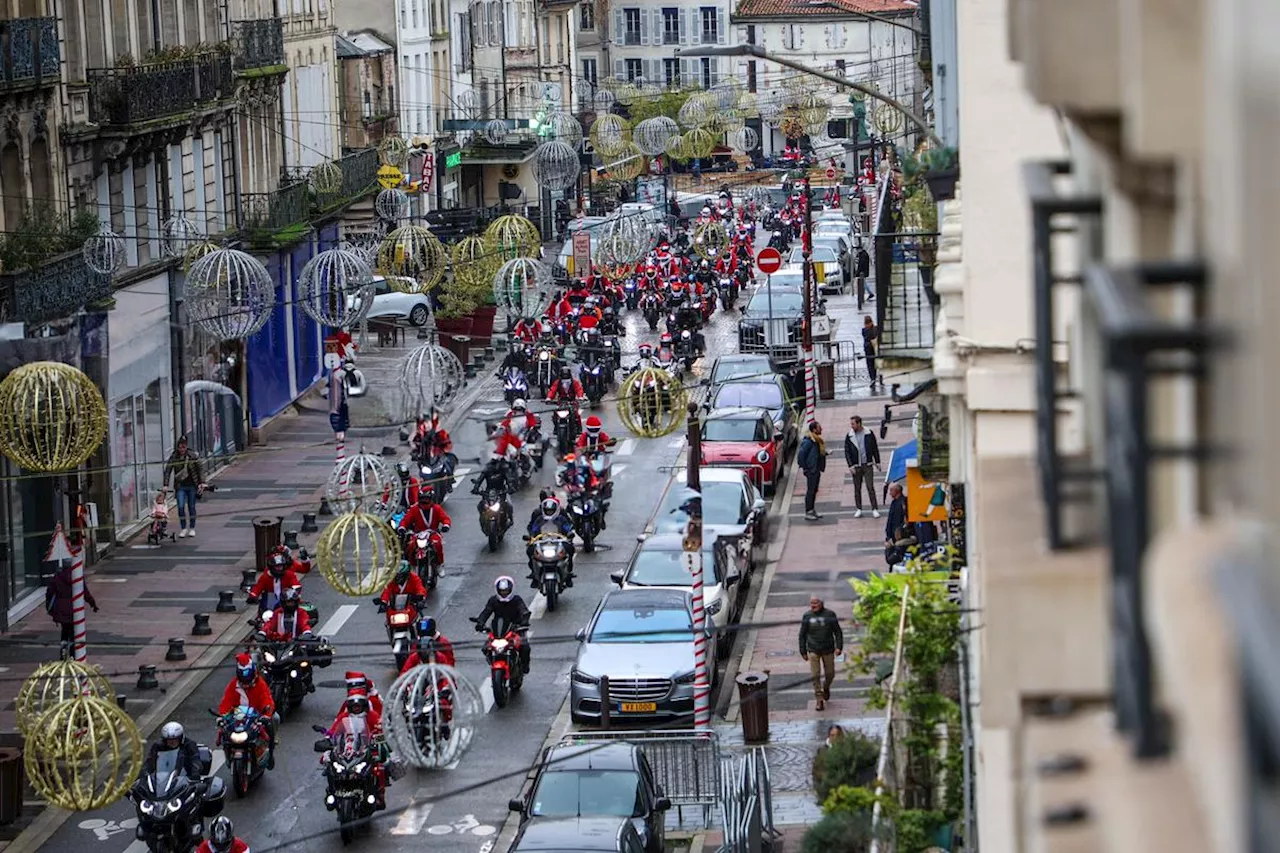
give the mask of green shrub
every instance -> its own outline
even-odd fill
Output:
[[[872,841],[871,819],[869,813],[839,813],[824,817],[806,831],[801,844],[801,853],[866,853]]]
[[[833,790],[841,786],[857,787],[874,781],[880,748],[879,742],[857,731],[849,731],[815,756],[814,784],[818,802],[823,803]]]
[[[937,811],[914,809],[907,809],[897,813],[893,820],[895,835],[895,850],[899,853],[919,853],[935,845],[934,839],[937,832],[949,822],[945,814]]]
[[[891,814],[897,810],[897,803],[890,794],[884,793],[877,795],[872,786],[858,787],[842,785],[834,788],[823,802],[822,807],[825,815],[845,813],[852,814],[872,814],[876,803],[880,802],[883,814]]]

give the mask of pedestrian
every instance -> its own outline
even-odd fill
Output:
[[[198,458],[189,448],[186,436],[181,436],[165,467],[164,474],[164,486],[169,487],[171,479],[175,491],[180,527],[179,537],[195,536],[196,514],[196,497],[205,487],[202,467]]]
[[[821,711],[825,709],[825,702],[830,699],[830,688],[835,676],[835,658],[842,654],[843,636],[836,613],[824,607],[824,602],[818,595],[812,595],[809,602],[809,611],[802,616],[799,634],[799,649],[802,659],[809,662],[816,703],[815,710]]]
[[[880,469],[881,461],[876,437],[873,431],[864,428],[862,418],[854,414],[850,419],[850,429],[844,440],[844,452],[847,465],[852,475],[856,510],[854,515],[856,519],[863,516],[862,490],[865,485],[874,519],[880,517],[877,499],[875,495],[874,472]]]
[[[821,477],[826,465],[826,446],[822,434],[821,425],[815,421],[809,421],[807,433],[801,442],[797,454],[797,464],[804,473],[806,478],[805,509],[805,520],[814,521],[823,518],[815,511],[815,503]]]
[[[878,374],[876,366],[876,358],[879,338],[881,331],[869,314],[864,319],[863,327],[861,331],[864,347],[864,357],[867,367],[870,383],[873,388],[878,381],[883,388],[883,380]]]
[[[855,273],[860,282],[863,289],[866,301],[874,301],[875,295],[871,288],[869,283],[870,275],[870,256],[866,249],[861,245],[856,248],[855,259]]]
[[[72,570],[69,562],[58,569],[49,582],[46,592],[46,609],[54,622],[61,627],[61,643],[72,643],[74,639],[74,626]],[[86,602],[95,613],[99,609],[86,581],[84,585],[84,594]]]
[[[839,724],[834,724],[829,727],[825,742],[817,750],[813,759],[812,768],[813,788],[817,791],[821,790],[821,786],[826,774],[826,768],[825,764],[827,755],[833,744],[844,736],[845,730]]]
[[[907,502],[901,484],[895,482],[888,486],[889,503],[885,531],[885,552],[886,562],[891,566],[903,561],[906,555],[907,547],[915,543],[913,533],[907,521]]]

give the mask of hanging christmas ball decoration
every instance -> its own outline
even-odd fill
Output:
[[[298,277],[299,302],[303,311],[321,325],[341,329],[351,329],[368,315],[374,296],[374,280],[372,271],[361,257],[355,253],[341,248],[321,251],[304,265]]]
[[[108,223],[102,223],[97,232],[86,240],[82,247],[82,256],[87,266],[92,270],[100,274],[112,274],[122,267],[126,260],[126,249],[124,239],[113,231]]]
[[[581,77],[574,77],[573,82],[573,90],[575,98],[582,104],[584,109],[591,103],[595,93],[595,86],[589,78]]]
[[[377,145],[377,152],[380,164],[393,166],[402,170],[407,165],[410,149],[409,142],[399,135],[391,135],[383,138]]]
[[[451,250],[450,257],[454,280],[469,286],[478,286],[483,282],[490,281],[498,266],[497,256],[481,236],[471,235],[455,243]]]
[[[667,143],[665,154],[669,159],[682,162],[692,159],[687,143],[683,135],[675,135]]]
[[[189,272],[192,265],[201,258],[220,248],[217,243],[206,240],[201,240],[191,245],[184,253],[184,272]]]
[[[574,147],[563,141],[552,139],[539,144],[534,152],[532,166],[534,176],[539,185],[553,191],[565,191],[575,186],[580,172],[580,163],[578,154]]]
[[[103,808],[119,800],[134,783],[142,767],[143,740],[133,720],[112,701],[92,695],[83,695],[53,706],[36,721],[24,751],[24,769],[31,786],[50,804],[72,811],[89,811]]]
[[[201,242],[203,236],[199,228],[194,221],[179,212],[168,218],[163,224],[161,230],[163,255],[168,258],[184,257],[189,250]]]
[[[20,732],[28,738],[32,737],[38,720],[54,706],[84,696],[92,696],[114,702],[115,691],[98,666],[70,659],[64,659],[42,664],[24,681],[18,692],[15,705],[15,722]]]
[[[667,116],[654,116],[640,122],[635,128],[634,141],[644,153],[653,156],[663,154],[670,139],[679,134],[680,129],[675,120]]]
[[[340,165],[332,160],[326,160],[311,168],[307,176],[308,181],[312,189],[318,194],[327,195],[338,193],[341,189],[343,181],[343,175]]]
[[[805,129],[803,121],[796,115],[789,114],[784,116],[778,124],[778,128],[788,140],[794,140],[798,139],[805,134]]]
[[[442,346],[429,342],[416,348],[405,355],[398,368],[398,382],[401,392],[402,411],[407,419],[435,409],[448,410],[465,383],[464,368],[458,357]]]
[[[615,268],[628,267],[637,263],[642,260],[648,247],[648,241],[636,239],[631,235],[620,233],[604,235],[599,241],[598,252],[600,263],[606,266]],[[612,278],[620,277],[615,274]]]
[[[830,113],[830,107],[828,101],[816,93],[808,92],[801,98],[798,109],[800,118],[803,124],[808,127],[823,127]]]
[[[624,282],[627,278],[636,272],[636,265],[632,264],[618,263],[607,261],[602,261],[600,267],[601,272],[611,283],[620,284]]]
[[[611,177],[624,182],[634,180],[644,174],[648,169],[650,158],[633,142],[626,142],[621,149],[604,158],[604,165]]]
[[[492,145],[500,145],[505,138],[508,130],[506,122],[501,119],[494,119],[488,121],[485,126],[484,133],[485,139]]]
[[[759,135],[756,130],[750,127],[743,126],[730,134],[728,138],[731,146],[737,151],[744,153],[748,153],[756,150],[759,145]]]
[[[411,202],[407,193],[398,188],[381,189],[375,198],[374,208],[377,215],[384,221],[395,224],[409,217]]]
[[[716,84],[710,91],[715,100],[718,110],[722,112],[734,111],[738,108],[742,97],[745,92],[745,88],[741,82],[735,79],[723,81]]]
[[[704,259],[713,260],[725,251],[729,244],[729,236],[723,224],[716,221],[709,221],[696,226],[694,233],[694,249],[697,254]]]
[[[604,87],[597,87],[592,99],[593,104],[596,112],[601,113],[607,112],[617,101],[616,94],[612,88]]]
[[[368,453],[361,447],[359,453],[344,458],[335,463],[326,482],[325,497],[337,513],[349,513],[361,509],[372,511],[382,499],[385,491],[399,485],[398,477],[388,469],[380,456]]]
[[[377,271],[388,277],[395,276],[412,279],[419,283],[422,292],[428,291],[436,286],[444,276],[447,265],[447,255],[438,238],[426,227],[415,225],[406,225],[391,231],[379,247],[376,264]]]
[[[384,703],[383,722],[387,740],[394,754],[413,767],[420,769],[437,769],[445,767],[460,759],[474,739],[476,723],[484,714],[484,703],[477,688],[453,667],[428,662],[402,674],[393,682]]]
[[[599,115],[592,124],[590,131],[590,138],[593,146],[598,154],[603,158],[613,157],[623,151],[630,142],[631,138],[631,127],[629,122],[622,117],[611,113]]]
[[[540,260],[526,257],[518,257],[504,263],[493,278],[493,291],[496,304],[512,315],[528,318],[537,318],[550,306],[553,285],[552,269]]]
[[[680,126],[686,129],[691,129],[701,127],[713,118],[716,111],[716,99],[707,93],[695,93],[688,98],[680,108],[677,114],[677,120]]]
[[[536,225],[526,217],[512,214],[497,217],[484,232],[484,238],[501,263],[517,257],[535,257],[540,254],[542,239]]]
[[[85,462],[102,444],[107,432],[107,410],[102,395],[92,381],[77,368],[58,362],[33,362],[17,367],[0,382],[0,451],[14,463],[33,472],[51,473],[70,470]]]
[[[402,558],[402,550],[398,534],[389,524],[377,515],[359,509],[340,515],[327,525],[316,542],[314,562],[322,577],[338,592],[349,597],[364,597],[380,593],[392,577]]]
[[[231,340],[247,338],[262,328],[276,304],[276,288],[265,266],[255,257],[239,250],[220,248],[205,255],[191,265],[187,273],[185,303],[188,317],[207,332],[221,340]]]
[[[702,158],[711,157],[719,141],[719,135],[705,126],[701,126],[688,131],[684,136],[685,143],[693,157]]]
[[[662,368],[644,367],[631,374],[622,384],[617,393],[619,419],[629,432],[639,437],[654,438],[668,435],[684,425],[689,396],[688,391],[676,376]]]
[[[478,94],[475,90],[467,89],[460,92],[457,97],[458,106],[469,113],[480,108],[481,102]]]
[[[348,230],[344,233],[340,248],[353,254],[357,257],[372,271],[375,267],[378,248],[384,236],[375,229],[358,231]]]
[[[773,129],[778,129],[785,116],[783,109],[779,106],[772,104],[762,104],[760,108],[760,116],[763,126]]]
[[[584,134],[582,125],[578,118],[568,112],[562,110],[551,113],[547,120],[550,138],[565,143],[577,152],[584,138]]]
[[[768,191],[764,186],[754,185],[743,189],[743,202],[762,208],[770,204],[771,198]]]
[[[634,81],[622,80],[615,87],[615,96],[618,103],[625,107],[632,106],[640,95],[640,90]]]

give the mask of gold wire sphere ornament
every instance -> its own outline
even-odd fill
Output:
[[[798,110],[801,121],[808,127],[815,127],[825,124],[830,113],[830,107],[827,100],[815,93],[810,92],[803,96],[799,104]]]
[[[302,309],[307,315],[322,325],[340,329],[349,329],[364,320],[372,306],[374,295],[374,281],[372,271],[358,254],[346,249],[336,248],[323,251],[312,257],[303,267],[298,279],[299,302]]]
[[[345,457],[335,464],[326,483],[325,496],[332,507],[339,513],[349,513],[361,508],[372,508],[382,499],[384,492],[394,485],[398,485],[398,479],[388,468],[380,456],[368,453],[361,447],[359,453]]]
[[[478,287],[481,283],[490,281],[498,266],[497,259],[483,238],[476,235],[471,235],[457,242],[451,249],[450,258],[454,281],[464,285]]]
[[[708,221],[697,226],[694,232],[694,249],[700,257],[712,261],[728,248],[729,242],[729,237],[724,225],[716,221]]]
[[[384,276],[384,280],[390,290],[400,293],[415,295],[424,295],[430,292],[432,288],[423,285],[423,283],[417,279],[409,277],[389,275],[391,276]]]
[[[383,138],[377,145],[377,153],[380,164],[393,166],[402,170],[407,163],[410,151],[409,143],[402,137],[398,135],[391,135]]]
[[[782,118],[777,127],[788,140],[793,140],[798,139],[805,134],[805,128],[804,123],[798,115],[789,114]]]
[[[645,367],[631,374],[622,384],[617,393],[617,405],[619,417],[623,425],[634,435],[646,438],[655,438],[671,434],[684,425],[689,396],[687,388],[670,372],[662,368]]]
[[[66,659],[42,664],[25,680],[19,690],[15,705],[15,720],[20,732],[29,739],[36,730],[37,721],[48,711],[55,706],[83,696],[92,696],[108,701],[114,701],[114,689],[99,667],[70,659]]]
[[[691,155],[685,138],[682,134],[672,137],[668,142],[666,148],[666,155],[669,159],[681,162],[687,161],[691,159]]]
[[[132,786],[142,767],[143,740],[133,720],[113,702],[96,696],[79,696],[52,707],[37,720],[25,747],[24,768],[32,787],[51,804],[72,811],[89,811],[103,808],[120,799]]]
[[[436,769],[450,765],[464,754],[474,739],[476,721],[484,715],[484,704],[476,687],[453,667],[428,663],[416,667],[398,676],[388,692],[382,716],[387,740],[396,756],[417,769]]]
[[[245,339],[260,330],[276,306],[276,287],[263,263],[253,256],[237,249],[221,248],[208,253],[192,264],[187,273],[185,284],[185,305],[189,318],[207,332],[220,340]]]
[[[644,174],[648,170],[649,158],[634,142],[627,141],[620,150],[606,158],[605,167],[611,177],[624,182],[634,180]]]
[[[184,257],[184,273],[189,272],[192,266],[199,260],[205,256],[215,251],[219,248],[218,244],[208,240],[204,240],[195,243],[185,250]]]
[[[611,158],[623,151],[631,139],[631,124],[621,116],[611,113],[599,115],[590,127],[590,140],[597,153],[603,158]]]
[[[537,227],[532,221],[525,217],[513,214],[497,217],[484,232],[484,238],[498,261],[504,263],[517,257],[537,257],[540,253],[542,239]]]
[[[703,158],[710,157],[717,146],[719,139],[718,135],[706,126],[693,128],[685,134],[685,143],[693,157]]]
[[[17,367],[0,382],[0,452],[16,464],[32,472],[54,473],[70,470],[85,462],[101,445],[107,434],[107,408],[100,391],[84,373],[74,367],[56,362],[34,362]]]
[[[413,279],[420,284],[423,292],[431,290],[442,280],[447,267],[447,254],[439,239],[426,227],[415,225],[406,225],[391,231],[382,242],[377,253],[377,271],[386,276],[396,276]]]
[[[634,82],[625,80],[618,83],[615,89],[615,98],[618,103],[624,106],[631,106],[641,94],[640,89]]]
[[[313,166],[308,174],[307,179],[312,189],[318,194],[333,194],[340,191],[343,180],[343,174],[340,165],[330,159]]]
[[[126,249],[123,237],[113,231],[108,223],[103,222],[95,234],[86,239],[82,247],[82,256],[86,265],[96,273],[109,275],[121,268],[126,262]]]
[[[713,119],[718,108],[716,98],[709,93],[699,92],[690,96],[680,108],[676,118],[681,127],[688,129],[701,127]]]
[[[329,523],[321,533],[316,544],[315,562],[322,576],[337,592],[350,597],[364,597],[381,592],[393,575],[401,560],[402,551],[397,533],[390,525],[375,515],[357,509],[339,516]]]
[[[496,305],[512,315],[528,318],[537,318],[550,306],[552,292],[553,276],[551,268],[540,260],[524,257],[519,257],[506,262],[493,277],[493,293]]]

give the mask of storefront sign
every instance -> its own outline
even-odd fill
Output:
[[[446,169],[456,168],[462,164],[462,151],[457,151],[447,155],[445,162]]]
[[[591,263],[591,241],[589,232],[584,230],[574,232],[573,239],[573,254],[575,269],[579,271],[579,275],[585,275],[589,272]]]
[[[425,192],[431,188],[435,166],[435,158],[433,152],[424,152],[421,170],[421,190]]]
[[[907,499],[907,520],[911,522],[944,522],[948,521],[947,492],[946,484],[942,482],[926,481],[918,465],[908,463],[904,487]]]

